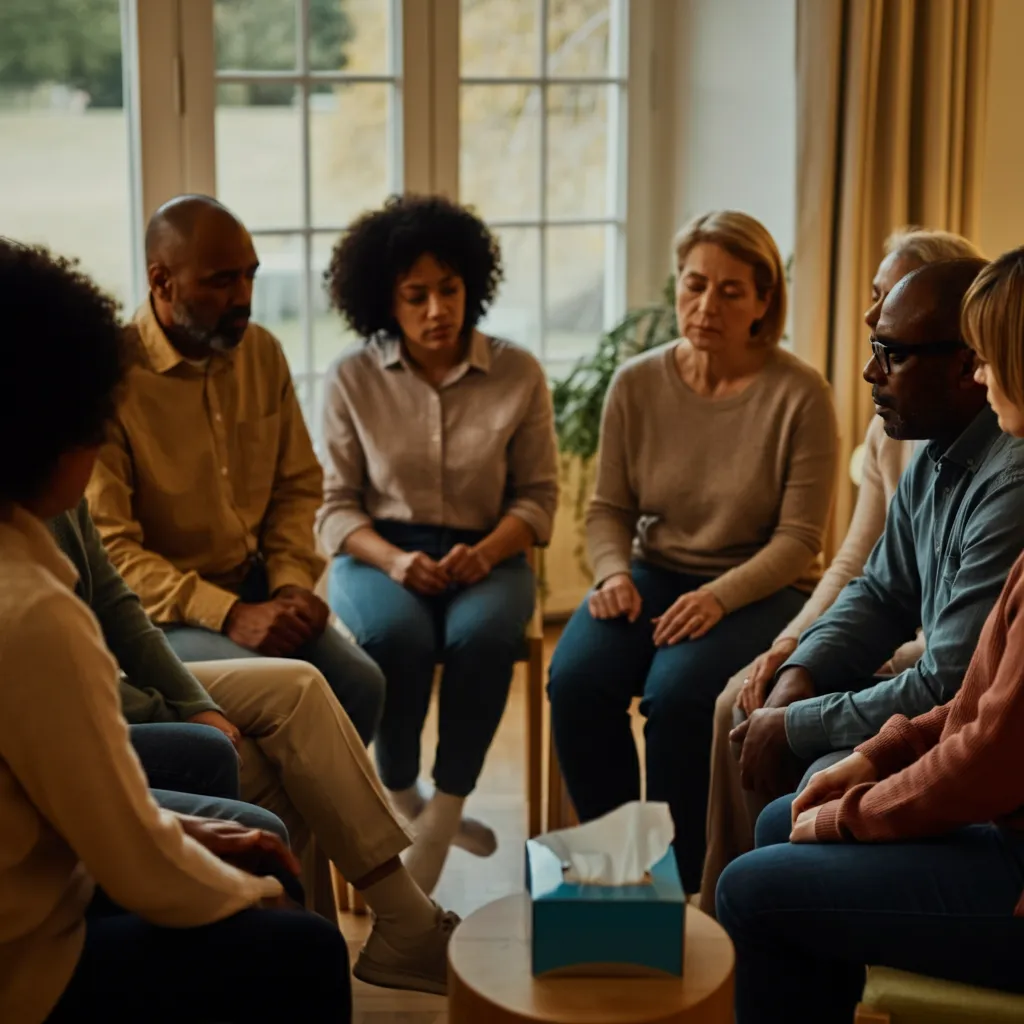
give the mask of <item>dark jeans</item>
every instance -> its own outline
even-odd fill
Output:
[[[130,738],[149,782],[154,799],[163,808],[183,814],[236,821],[248,827],[273,832],[288,843],[288,834],[284,823],[274,814],[260,807],[239,800],[239,762],[234,747],[224,734],[208,726],[189,723],[154,723],[129,726]]]
[[[757,820],[756,849],[733,862],[722,872],[717,891],[717,916],[736,948],[736,1007],[738,1024],[784,1020],[812,1024],[849,1024],[864,983],[865,965],[879,965],[982,986],[1024,993],[1024,919],[1013,916],[1024,887],[1024,835],[989,825],[970,826],[938,839],[876,844],[789,844],[791,795],[772,802]]]
[[[627,712],[633,696],[642,695],[640,709],[645,718],[647,799],[669,802],[676,829],[675,848],[685,890],[698,892],[704,856],[710,751],[715,700],[731,676],[769,646],[775,636],[800,608],[807,596],[791,587],[727,615],[703,638],[656,649],[651,619],[663,613],[678,597],[705,584],[708,580],[634,561],[633,579],[644,603],[638,621],[593,619],[585,601],[569,621],[551,661],[549,687],[553,728],[559,762],[580,820],[588,821],[640,797],[640,766]]]
[[[130,740],[141,762],[151,788],[176,791],[207,797],[238,800],[240,796],[239,763],[234,746],[224,733],[209,726],[191,723],[153,723],[129,725]]]
[[[287,1021],[334,1024],[351,1021],[351,996],[346,941],[335,926],[316,915],[297,910],[251,909],[210,925],[192,928],[160,928],[99,898],[88,913],[84,948],[71,981],[48,1020],[49,1024],[96,1021],[124,1024],[169,1024],[186,1021],[207,1024],[280,1024]]]
[[[323,676],[365,744],[370,742],[379,722],[384,701],[385,685],[384,675],[371,658],[329,625],[322,634],[298,649],[291,657],[312,664]],[[195,662],[260,657],[257,653],[242,647],[223,635],[203,628],[190,626],[163,626],[171,647],[183,662]],[[265,572],[258,564],[241,587],[240,600],[256,603],[270,599]]]
[[[420,769],[420,737],[429,706],[435,665],[444,662],[439,702],[439,730],[434,776],[438,789],[456,796],[467,796],[474,787],[505,708],[516,659],[523,651],[525,631],[534,607],[535,581],[524,555],[516,556],[495,567],[487,577],[471,587],[454,587],[438,597],[425,597],[400,586],[379,570],[345,555],[334,559],[329,578],[330,605],[384,672],[387,683],[385,706],[374,745],[380,776],[387,787],[396,791],[414,785]],[[475,544],[483,533],[378,521],[374,526],[387,540],[406,551],[419,550],[438,560],[458,543]]]

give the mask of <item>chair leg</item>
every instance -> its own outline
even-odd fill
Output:
[[[558,762],[553,735],[549,730],[548,745],[548,801],[546,829],[552,831],[577,825],[579,820],[567,790]]]
[[[358,916],[363,916],[368,913],[368,909],[361,892],[353,887],[351,887],[351,905],[352,913]]]
[[[349,895],[349,886],[347,882],[332,862],[331,867],[331,877],[338,909],[339,913],[343,912],[347,912],[351,909]]]
[[[860,1003],[856,1007],[854,1019],[854,1024],[891,1024],[891,1017],[889,1012],[871,1009]]]
[[[542,789],[544,672],[543,655],[543,639],[531,637],[529,644],[527,703],[527,778],[528,838],[536,837],[542,830]]]

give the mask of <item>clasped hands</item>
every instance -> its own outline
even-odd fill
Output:
[[[682,595],[661,615],[651,620],[655,628],[653,638],[656,646],[671,646],[685,639],[697,640],[707,634],[726,614],[724,607],[710,591],[699,589]],[[594,619],[603,620],[625,617],[631,623],[636,622],[642,612],[642,599],[630,575],[626,573],[618,573],[607,578],[588,597],[588,608]]]
[[[288,585],[278,588],[269,601],[253,603],[238,601],[231,607],[222,630],[228,638],[243,647],[268,657],[289,657],[305,644],[319,637],[326,628],[330,617],[330,610],[326,603],[308,589],[295,585]]]
[[[798,784],[803,771],[803,763],[790,749],[785,728],[786,708],[793,702],[815,696],[813,681],[805,668],[794,667],[783,672],[771,690],[765,694],[777,668],[792,653],[787,640],[779,642],[755,661],[737,703],[749,716],[730,733],[730,741],[741,745],[740,772],[743,787],[754,792],[763,799],[770,800],[793,790]],[[855,752],[835,765],[816,773],[793,802],[791,842],[816,842],[816,820],[823,806],[839,799],[853,786],[877,780],[877,773],[872,763],[863,755]]]
[[[388,573],[391,579],[410,590],[428,596],[439,595],[453,585],[470,586],[483,580],[493,570],[493,564],[479,545],[471,546],[461,543],[455,545],[441,560],[435,560],[421,551],[401,552],[395,556]]]

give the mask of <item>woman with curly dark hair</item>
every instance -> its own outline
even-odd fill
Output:
[[[325,501],[318,519],[319,536],[333,558],[329,590],[330,605],[384,671],[388,693],[375,744],[380,774],[398,810],[411,821],[418,838],[406,864],[425,892],[433,891],[452,842],[480,856],[491,854],[497,843],[489,827],[462,816],[463,802],[474,787],[504,709],[515,662],[534,603],[534,580],[524,552],[549,540],[557,498],[557,465],[551,397],[541,364],[526,350],[477,330],[503,276],[498,242],[474,213],[441,197],[403,196],[356,221],[337,244],[326,277],[333,304],[367,344],[339,359],[328,375],[324,417]],[[418,782],[421,734],[437,662],[443,662],[433,796]]]
[[[341,1021],[352,1017],[345,942],[332,924],[283,901],[282,884],[299,864],[276,835],[159,809],[150,794],[121,712],[118,665],[105,645],[99,622],[75,591],[80,575],[49,532],[47,521],[79,505],[113,415],[126,364],[116,304],[68,260],[0,238],[1,377],[0,420],[0,726],[0,920],[0,1019],[34,1024],[84,1020]]]

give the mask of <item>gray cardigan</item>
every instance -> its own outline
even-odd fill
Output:
[[[80,577],[75,592],[90,608],[99,622],[106,645],[117,661],[122,672],[121,695],[123,713],[130,724],[183,721],[203,711],[220,711],[218,706],[172,650],[162,632],[150,622],[139,601],[109,560],[89,512],[87,502],[83,499],[76,509],[50,520],[48,524],[61,550],[73,563]]]

